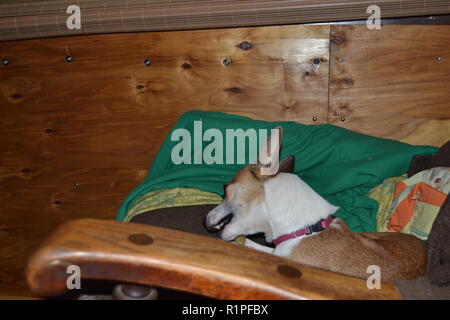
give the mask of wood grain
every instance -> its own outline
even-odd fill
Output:
[[[0,168],[0,230],[0,295],[6,296],[29,297],[30,293],[25,281],[24,274],[26,260],[42,242],[59,224],[72,219],[94,217],[113,220],[122,201],[131,190],[142,181],[146,174],[145,170],[82,169],[62,170],[55,168],[41,168],[37,167],[23,168],[12,168]]]
[[[328,58],[329,26],[276,26],[272,27],[211,30],[183,32],[166,32],[73,37],[0,43],[0,52],[11,61],[8,66],[2,68],[1,78],[0,115],[3,120],[0,129],[0,165],[7,166],[38,164],[55,167],[86,168],[148,168],[165,135],[183,112],[194,109],[228,112],[265,120],[291,120],[306,123],[325,123],[327,114]],[[71,63],[65,63],[66,46],[73,58]],[[232,64],[226,68],[221,62],[228,57]],[[151,67],[145,67],[143,61],[148,58],[152,61]],[[321,59],[319,64],[313,64],[314,58]]]
[[[85,219],[66,223],[58,229],[30,259],[27,269],[27,280],[33,292],[41,296],[51,296],[63,293],[67,290],[67,267],[74,264],[80,267],[82,275],[89,279],[115,280],[169,288],[221,299],[399,299],[399,294],[392,284],[382,282],[380,290],[369,290],[365,279],[354,278],[294,263],[286,259],[210,238],[162,228],[132,223],[90,219]]]
[[[418,144],[440,145],[450,138],[450,47],[450,26],[385,26],[380,30],[369,30],[364,26],[276,26],[270,27],[223,29],[198,31],[115,34],[4,42],[0,43],[1,58],[10,60],[7,66],[0,66],[0,296],[29,296],[23,277],[24,261],[42,240],[61,222],[84,217],[113,219],[122,200],[143,178],[168,131],[184,111],[195,109],[230,112],[264,120],[290,120],[310,124],[330,122],[356,131]],[[70,64],[63,61],[68,52],[75,58]],[[144,58],[153,60],[150,68],[143,65]],[[225,68],[221,62],[227,57],[232,64]],[[320,59],[320,63],[314,65],[314,58]],[[73,187],[78,180],[80,187]]]
[[[439,146],[450,140],[450,26],[384,26],[379,30],[369,30],[364,26],[332,26],[331,33],[329,122],[334,124],[372,135],[394,139],[414,144],[427,144]]]
[[[22,296],[30,296],[23,277],[25,260],[42,240],[61,222],[81,217],[114,218],[122,200],[144,177],[142,170],[148,169],[165,136],[181,114],[189,109],[199,109],[230,112],[267,120],[290,119],[312,123],[313,115],[318,117],[317,123],[327,121],[328,43],[329,27],[287,27],[254,28],[171,33],[149,33],[76,37],[0,43],[0,53],[9,59],[9,65],[0,67],[0,156],[1,176],[0,187],[2,191],[0,211],[0,294]],[[66,49],[75,59],[70,63],[65,63]],[[224,58],[232,59],[232,63],[228,68],[221,65]],[[323,58],[321,65],[317,66],[310,61],[315,57]],[[146,68],[142,62],[147,58],[152,59],[152,66]],[[81,187],[73,187],[77,181]]]

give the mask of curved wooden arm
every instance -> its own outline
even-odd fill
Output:
[[[210,297],[224,299],[398,299],[398,292],[392,284],[382,282],[382,289],[369,290],[366,285],[366,280],[346,276],[297,264],[286,259],[210,238],[162,228],[138,224],[92,219],[70,221],[58,228],[31,258],[28,264],[26,274],[28,283],[34,293],[40,296],[54,296],[64,293],[67,289],[66,282],[70,274],[66,273],[68,265],[76,265],[80,267],[82,278],[131,282],[186,291]]]

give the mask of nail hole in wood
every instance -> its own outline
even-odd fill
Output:
[[[227,91],[233,94],[237,94],[241,92],[241,88],[237,87],[233,87],[225,89]]]
[[[282,275],[288,278],[297,278],[301,277],[301,273],[298,269],[288,265],[281,265],[277,266],[277,272]]]
[[[340,81],[343,85],[348,86],[353,86],[354,84],[354,80],[351,78],[343,78],[341,79],[340,80]]]
[[[135,244],[140,245],[149,245],[153,243],[153,239],[145,234],[133,234],[128,237],[128,239],[129,241]]]
[[[20,171],[23,173],[30,173],[31,171],[31,169],[27,168],[25,168]]]
[[[54,201],[54,204],[57,205],[59,205],[63,202],[56,200],[58,201]]]
[[[182,68],[186,70],[187,69],[191,69],[192,67],[190,64],[185,62],[184,64],[183,62]]]
[[[337,43],[335,44],[340,43],[341,43],[344,41],[340,38],[332,38],[330,41],[333,43]]]
[[[54,129],[48,128],[44,130],[45,133],[50,134],[54,133],[56,131]]]
[[[252,49],[253,45],[253,44],[247,41],[245,41],[241,43],[237,46],[241,49],[246,51]]]
[[[13,99],[20,99],[22,96],[18,93],[13,93],[15,94],[11,94],[9,97]]]

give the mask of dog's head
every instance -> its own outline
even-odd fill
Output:
[[[264,183],[282,172],[293,172],[295,160],[293,156],[288,157],[279,162],[278,160],[282,134],[282,129],[278,126],[275,132],[270,136],[259,154],[257,163],[248,165],[240,170],[234,177],[231,182],[224,185],[224,199],[219,205],[209,212],[205,218],[205,225],[208,230],[218,232],[218,236],[225,241],[230,241],[240,235],[248,235],[262,232],[266,234],[266,238],[270,239],[271,229],[266,214],[266,209],[264,203]]]

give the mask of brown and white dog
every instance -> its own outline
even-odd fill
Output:
[[[410,279],[423,275],[426,267],[426,250],[421,240],[411,235],[391,232],[379,233],[353,233],[341,219],[331,217],[338,207],[332,205],[319,195],[296,175],[292,173],[294,165],[294,157],[287,157],[279,163],[278,171],[270,175],[262,175],[261,153],[258,158],[258,163],[249,165],[241,169],[234,177],[232,181],[224,186],[225,192],[224,200],[205,216],[205,225],[211,231],[218,231],[218,235],[222,240],[230,241],[240,235],[249,235],[263,232],[268,243],[275,242],[275,248],[265,247],[247,239],[246,246],[290,259],[300,263],[340,273],[365,278],[369,277],[367,267],[374,265],[379,267],[382,281]],[[281,128],[279,128],[279,137],[270,156],[271,163],[277,161],[281,142]],[[270,142],[269,138],[264,151],[266,155]]]

